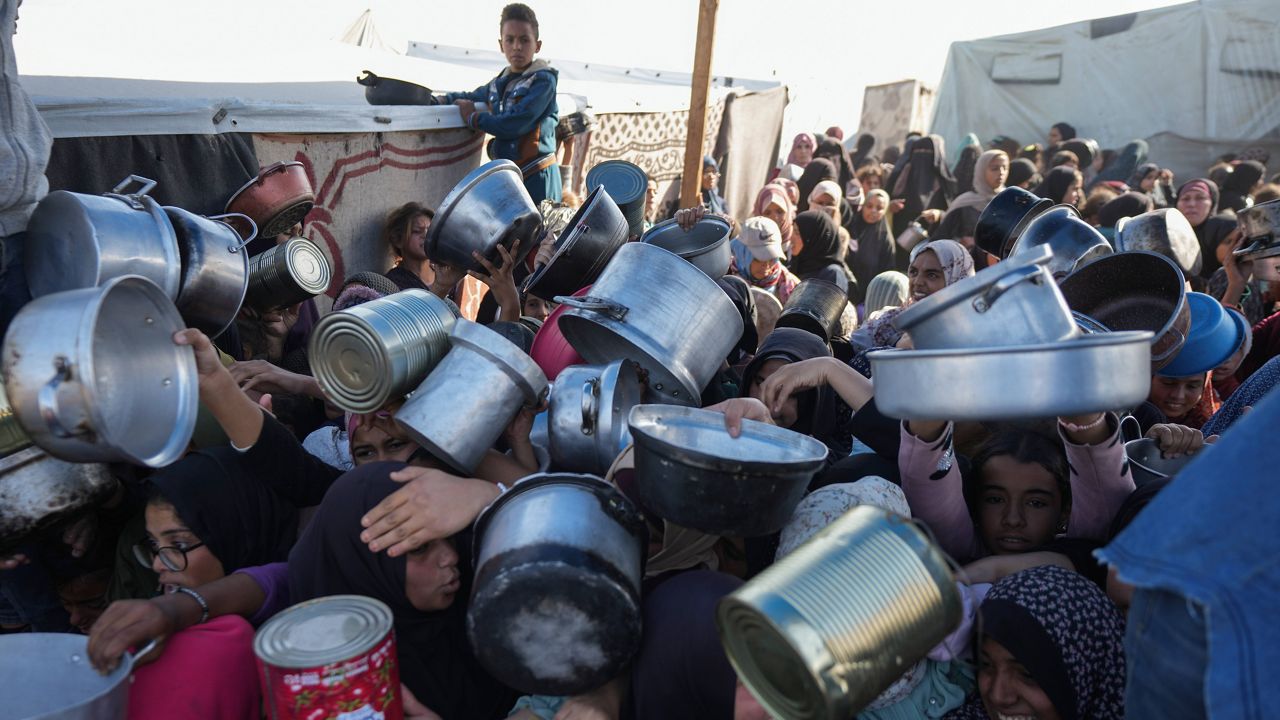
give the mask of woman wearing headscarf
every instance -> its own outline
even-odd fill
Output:
[[[1221,189],[1220,202],[1220,210],[1224,212],[1229,211],[1235,213],[1247,208],[1253,204],[1252,196],[1263,184],[1266,172],[1265,166],[1255,160],[1246,160],[1235,165]]]
[[[973,171],[970,190],[956,197],[952,202],[945,216],[931,234],[938,238],[954,239],[967,246],[971,244],[975,227],[982,212],[993,198],[1004,190],[1009,168],[1008,155],[1000,150],[988,150],[978,157]]]
[[[1079,206],[1083,199],[1083,175],[1073,167],[1061,166],[1052,169],[1046,173],[1042,182],[1033,192],[1037,196],[1050,199],[1057,203]]]
[[[878,160],[871,154],[876,142],[875,137],[868,133],[863,133],[858,137],[854,151],[851,154],[851,160],[855,173],[862,168],[865,164],[873,163]]]
[[[1149,151],[1149,147],[1145,140],[1137,139],[1127,144],[1112,163],[1100,171],[1090,184],[1091,188],[1101,183],[1111,181],[1124,182],[1131,178],[1138,168],[1146,161]]]
[[[813,158],[818,144],[813,134],[803,132],[798,134],[793,138],[793,143],[784,164],[794,165],[804,169]]]
[[[784,305],[795,287],[801,281],[782,264],[785,256],[777,225],[770,218],[758,216],[745,221],[739,236],[730,241],[733,254],[733,271],[752,287],[760,288],[768,292]]]
[[[1006,187],[1018,187],[1029,190],[1040,183],[1042,179],[1034,162],[1026,158],[1018,158],[1010,163],[1009,173],[1006,182]]]
[[[886,186],[892,201],[904,200],[903,208],[894,214],[892,222],[893,236],[900,236],[911,222],[927,209],[945,209],[949,200],[956,194],[956,185],[946,164],[944,139],[937,135],[929,135],[910,142],[887,181]]]
[[[830,160],[837,171],[838,175],[836,179],[841,188],[847,187],[850,181],[855,179],[854,169],[847,152],[838,140],[828,139],[820,143],[814,154],[814,158],[822,158]]]
[[[909,282],[905,274],[893,270],[889,270],[876,275],[868,285],[865,298],[863,317],[869,319],[881,310],[900,307],[907,302],[909,291]]]
[[[849,453],[848,435],[838,432],[838,405],[836,395],[830,387],[824,386],[798,393],[787,399],[774,414],[774,424],[814,437],[827,445],[829,459],[833,460]],[[743,371],[741,396],[762,399],[763,383],[782,366],[815,358],[828,358],[832,353],[822,338],[811,331],[795,328],[782,327],[774,330],[760,346],[757,354]]]
[[[1208,278],[1222,265],[1222,259],[1228,249],[1224,247],[1224,242],[1236,226],[1231,219],[1217,217],[1219,197],[1218,187],[1213,181],[1203,178],[1198,178],[1187,182],[1179,187],[1176,198],[1176,207],[1187,219],[1193,228],[1201,247],[1202,263],[1201,276]]]
[[[1116,226],[1121,219],[1135,217],[1152,210],[1152,201],[1150,196],[1141,192],[1130,191],[1118,196],[1104,204],[1098,211],[1098,230],[1110,241],[1114,243],[1116,234]]]
[[[811,278],[820,278],[833,283],[846,293],[849,288],[849,277],[844,266],[845,248],[840,239],[838,225],[822,210],[808,210],[798,215],[795,222],[801,245],[798,249],[793,246],[793,253],[788,268],[802,281]]]
[[[1130,190],[1148,196],[1151,200],[1153,208],[1171,207],[1174,203],[1172,188],[1166,183],[1161,182],[1161,170],[1158,164],[1148,162],[1140,165],[1126,182]]]
[[[1077,132],[1075,128],[1066,122],[1061,122],[1053,124],[1050,129],[1048,135],[1048,142],[1050,146],[1060,145],[1065,142],[1073,139],[1077,137]]]
[[[889,196],[884,190],[878,189],[869,192],[860,211],[854,212],[850,218],[849,231],[851,236],[850,251],[846,256],[846,266],[857,281],[860,296],[854,299],[855,304],[863,301],[874,278],[894,268],[896,248],[887,219]]]
[[[1125,681],[1124,620],[1115,604],[1096,585],[1075,572],[1049,564],[1006,576],[994,585],[979,608],[981,630],[974,643],[978,667],[978,692],[961,708],[944,716],[950,720],[972,720],[1017,717],[1096,719],[1123,718]]]
[[[889,347],[896,346],[904,334],[894,326],[893,322],[902,309],[958,281],[975,274],[974,264],[971,254],[960,243],[947,239],[923,242],[911,250],[908,277],[910,292],[907,302],[900,307],[884,311],[878,317],[871,319],[853,334],[851,341],[857,351],[864,351],[877,347]]]
[[[784,253],[789,253],[795,235],[794,222],[795,210],[786,188],[775,182],[764,186],[757,195],[753,208],[753,216],[765,217],[773,221],[780,232],[780,238]]]
[[[810,197],[817,185],[824,181],[838,181],[839,172],[835,165],[827,158],[814,158],[805,169],[797,184],[799,195],[799,200],[796,204],[797,214],[809,210]]]
[[[955,179],[957,190],[964,191],[973,188],[976,168],[980,157],[983,151],[979,145],[971,145],[961,149],[957,160],[952,170],[952,174]]]
[[[724,215],[728,214],[727,202],[719,192],[718,185],[720,174],[718,163],[710,156],[704,156],[703,160],[700,190],[703,207],[709,212]]]

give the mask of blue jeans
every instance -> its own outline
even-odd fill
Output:
[[[1207,632],[1203,608],[1175,593],[1164,590],[1139,588],[1135,590],[1128,614],[1125,642],[1127,662],[1126,717],[1141,720],[1152,717],[1164,720],[1195,720],[1207,718],[1205,684],[1208,665]]]

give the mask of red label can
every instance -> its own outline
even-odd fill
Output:
[[[268,718],[275,720],[403,720],[399,673],[391,610],[383,603],[369,597],[342,595],[316,599],[295,605],[264,624],[255,636],[254,649],[259,661]]]

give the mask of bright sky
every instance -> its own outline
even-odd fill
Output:
[[[865,86],[915,77],[937,86],[951,42],[1028,30],[1174,4],[1168,0],[1074,0],[1070,3],[1021,0],[970,0],[962,2],[931,0],[915,3],[836,0],[720,0],[713,73],[782,81],[792,89],[785,136],[798,129],[820,130],[834,124],[856,129]],[[383,39],[402,50],[409,39],[496,50],[497,20],[503,3],[466,0],[210,0],[202,4],[192,0],[28,0],[22,7],[16,46],[19,68],[55,68],[62,74],[105,75],[132,43],[168,43],[177,53],[186,48],[217,48],[216,28],[225,28],[227,18],[243,18],[238,24],[261,43],[288,44],[291,38],[336,38],[370,6]],[[530,0],[539,17],[545,56],[687,72],[692,68],[699,0],[646,0],[642,2],[567,0]],[[210,52],[202,61],[215,74],[219,56]],[[42,43],[24,43],[24,27],[44,39]]]

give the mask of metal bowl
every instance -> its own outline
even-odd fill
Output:
[[[565,227],[555,246],[555,253],[546,264],[537,268],[525,286],[526,292],[540,298],[549,299],[561,295],[570,295],[593,283],[616,252],[627,241],[628,231],[626,219],[603,186],[592,191]]]
[[[718,280],[728,272],[732,259],[732,250],[729,243],[731,228],[728,222],[717,216],[711,215],[705,217],[688,230],[682,229],[674,218],[655,225],[641,237],[641,242],[659,247],[683,258],[697,267],[714,280]]]
[[[1156,441],[1148,438],[1142,438],[1125,443],[1125,451],[1130,463],[1131,472],[1136,485],[1140,486],[1155,480],[1171,478],[1194,459],[1196,455],[1185,455],[1175,458],[1164,457]]]
[[[429,229],[425,243],[427,256],[435,261],[481,273],[486,272],[472,256],[475,251],[492,263],[499,263],[497,248],[500,244],[507,248],[516,262],[522,262],[536,246],[536,240],[543,225],[542,217],[524,185],[520,169],[510,160],[495,160],[481,166],[467,175],[450,191],[441,204]]]
[[[1199,242],[1189,221],[1175,208],[1163,208],[1120,220],[1116,226],[1116,250],[1120,252],[1139,251],[1156,252],[1173,260],[1182,271],[1190,275],[1199,274],[1203,260]]]
[[[1058,282],[1077,269],[1096,259],[1113,253],[1113,247],[1102,234],[1081,219],[1075,207],[1070,205],[1057,205],[1037,216],[1027,224],[1009,252],[1009,257],[1014,258],[1041,246],[1048,246],[1054,253],[1046,267]]]

